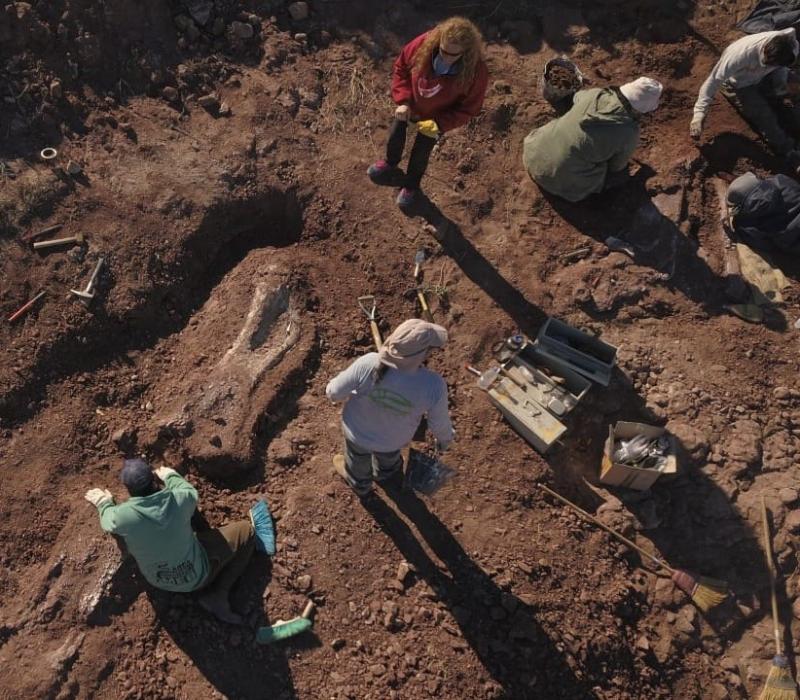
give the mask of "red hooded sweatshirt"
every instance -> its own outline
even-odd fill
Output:
[[[414,114],[421,119],[434,119],[442,133],[464,125],[473,117],[478,116],[483,103],[488,82],[488,71],[483,61],[479,61],[472,84],[464,87],[458,83],[458,75],[436,76],[430,59],[419,73],[414,67],[414,55],[425,39],[428,33],[418,36],[406,45],[394,63],[392,78],[392,98],[397,105],[408,104]]]

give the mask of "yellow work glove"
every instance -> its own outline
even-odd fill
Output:
[[[427,137],[433,138],[437,138],[439,134],[439,128],[434,120],[425,120],[418,122],[418,129],[421,134]]]

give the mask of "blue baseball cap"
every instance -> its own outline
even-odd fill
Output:
[[[132,459],[125,459],[120,475],[121,481],[132,495],[144,492],[152,484],[153,478],[153,472],[149,464],[141,458],[134,458]]]

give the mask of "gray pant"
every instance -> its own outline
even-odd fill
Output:
[[[379,481],[386,480],[403,469],[403,458],[400,450],[389,452],[377,452],[373,453],[350,441],[345,438],[345,470],[350,484],[356,492],[365,492],[369,490],[372,484],[373,478]]]
[[[800,133],[800,112],[794,107],[784,104],[783,99],[775,95],[770,80],[766,79],[757,85],[736,89],[724,84],[721,92],[731,104],[742,116],[766,141],[770,147],[777,155],[784,156],[796,148],[795,138],[784,130],[784,125],[794,133]]]

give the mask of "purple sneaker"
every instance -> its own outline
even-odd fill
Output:
[[[368,176],[374,184],[388,186],[397,186],[402,182],[403,172],[399,167],[389,165],[386,160],[379,160],[369,167],[367,171]]]
[[[401,210],[408,215],[412,215],[417,212],[424,200],[424,196],[419,188],[408,188],[404,187],[400,191],[396,199],[397,204]]]

